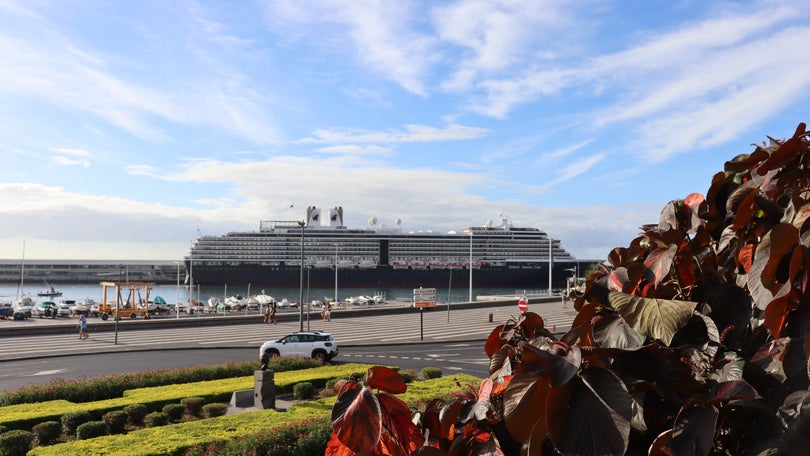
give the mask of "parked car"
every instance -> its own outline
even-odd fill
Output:
[[[13,316],[14,311],[12,305],[11,307],[11,303],[0,303],[0,319],[6,319]]]
[[[31,316],[36,316],[40,318],[46,317],[51,318],[55,318],[57,315],[58,307],[56,303],[51,301],[43,301],[37,303],[31,308],[30,313]]]
[[[337,342],[330,333],[318,331],[306,331],[302,332],[295,332],[274,341],[268,341],[261,345],[259,354],[260,358],[266,357],[291,356],[299,356],[308,357],[325,362],[330,360],[337,356],[339,351]]]

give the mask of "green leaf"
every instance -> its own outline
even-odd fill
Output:
[[[608,297],[608,302],[625,320],[633,329],[653,339],[657,339],[669,345],[675,333],[685,325],[692,315],[697,303],[691,301],[669,300],[637,297],[617,292],[609,292]]]

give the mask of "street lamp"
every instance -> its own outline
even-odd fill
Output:
[[[473,280],[472,276],[473,250],[473,232],[471,227],[470,229],[470,233],[469,256],[469,266],[468,264],[469,272],[469,291],[468,302],[472,303],[472,292]]]
[[[180,262],[178,261],[174,261],[177,266],[177,283],[176,288],[177,292],[176,309],[176,318],[179,319],[180,317],[179,313],[180,307]]]
[[[298,224],[300,226],[301,230],[300,256],[301,260],[300,271],[299,302],[299,330],[303,332],[303,315],[304,311],[303,306],[303,288],[304,266],[304,233],[305,221],[299,221]]]

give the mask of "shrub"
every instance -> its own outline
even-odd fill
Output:
[[[194,447],[185,452],[185,456],[200,456],[218,454],[238,455],[247,454],[261,454],[271,456],[320,456],[324,454],[330,437],[331,429],[329,416],[318,418],[307,418],[285,425],[262,430],[252,434],[225,441],[219,441]]]
[[[0,425],[0,433],[2,433],[6,431],[7,431],[8,428],[6,426],[2,425]]]
[[[293,395],[295,399],[300,400],[309,399],[314,396],[314,385],[310,382],[301,382],[294,385],[293,390]]]
[[[403,370],[400,370],[399,373],[403,378],[406,384],[407,383],[412,383],[416,380],[418,379],[419,375],[415,370],[411,369],[407,369]]]
[[[83,440],[103,436],[109,434],[109,430],[106,423],[103,421],[89,421],[78,426],[76,433],[77,440]]]
[[[124,407],[123,411],[127,414],[129,423],[134,425],[138,425],[143,424],[144,417],[149,413],[147,406],[143,404],[135,404],[128,406]]]
[[[56,441],[62,435],[62,423],[55,421],[47,421],[38,424],[32,427],[32,431],[35,436],[35,440],[38,445],[48,445]]]
[[[202,413],[203,417],[207,418],[211,418],[227,414],[228,408],[227,404],[221,403],[212,403],[202,406]]]
[[[331,390],[338,381],[342,379],[339,378],[334,378],[327,380],[325,383],[324,388],[327,389]]]
[[[111,434],[118,434],[123,432],[128,421],[129,417],[127,413],[123,410],[117,410],[106,413],[102,416],[102,420],[105,422],[108,427]]]
[[[182,419],[186,409],[185,405],[178,403],[170,403],[172,404],[167,404],[162,408],[162,412],[168,415],[171,421],[178,421]]]
[[[21,430],[12,430],[1,433],[0,436],[0,456],[25,456],[27,452],[31,449],[32,442],[34,441],[34,435],[32,432]]]
[[[200,416],[203,405],[205,405],[206,401],[203,397],[189,397],[181,400],[180,402],[184,405],[186,409],[186,413],[190,415],[196,416]]]
[[[147,414],[144,418],[143,422],[147,428],[152,427],[164,426],[168,424],[170,420],[170,416],[166,413],[162,412],[152,412]]]
[[[426,380],[438,378],[442,378],[442,372],[440,368],[430,367],[424,367],[421,371],[422,378]]]
[[[75,434],[78,427],[80,425],[87,422],[92,421],[92,417],[90,413],[85,411],[79,411],[77,412],[71,412],[64,414],[61,418],[61,422],[63,429],[63,433],[66,435],[71,435]]]

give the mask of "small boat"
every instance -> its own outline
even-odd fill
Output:
[[[47,291],[39,292],[37,295],[41,297],[58,297],[62,296],[63,292],[55,290],[53,286],[50,286],[49,290]]]
[[[392,264],[393,268],[396,269],[407,269],[408,265],[406,262],[398,261],[394,261]]]
[[[411,262],[411,268],[414,269],[425,269],[427,265],[427,263],[420,261],[415,261]]]

